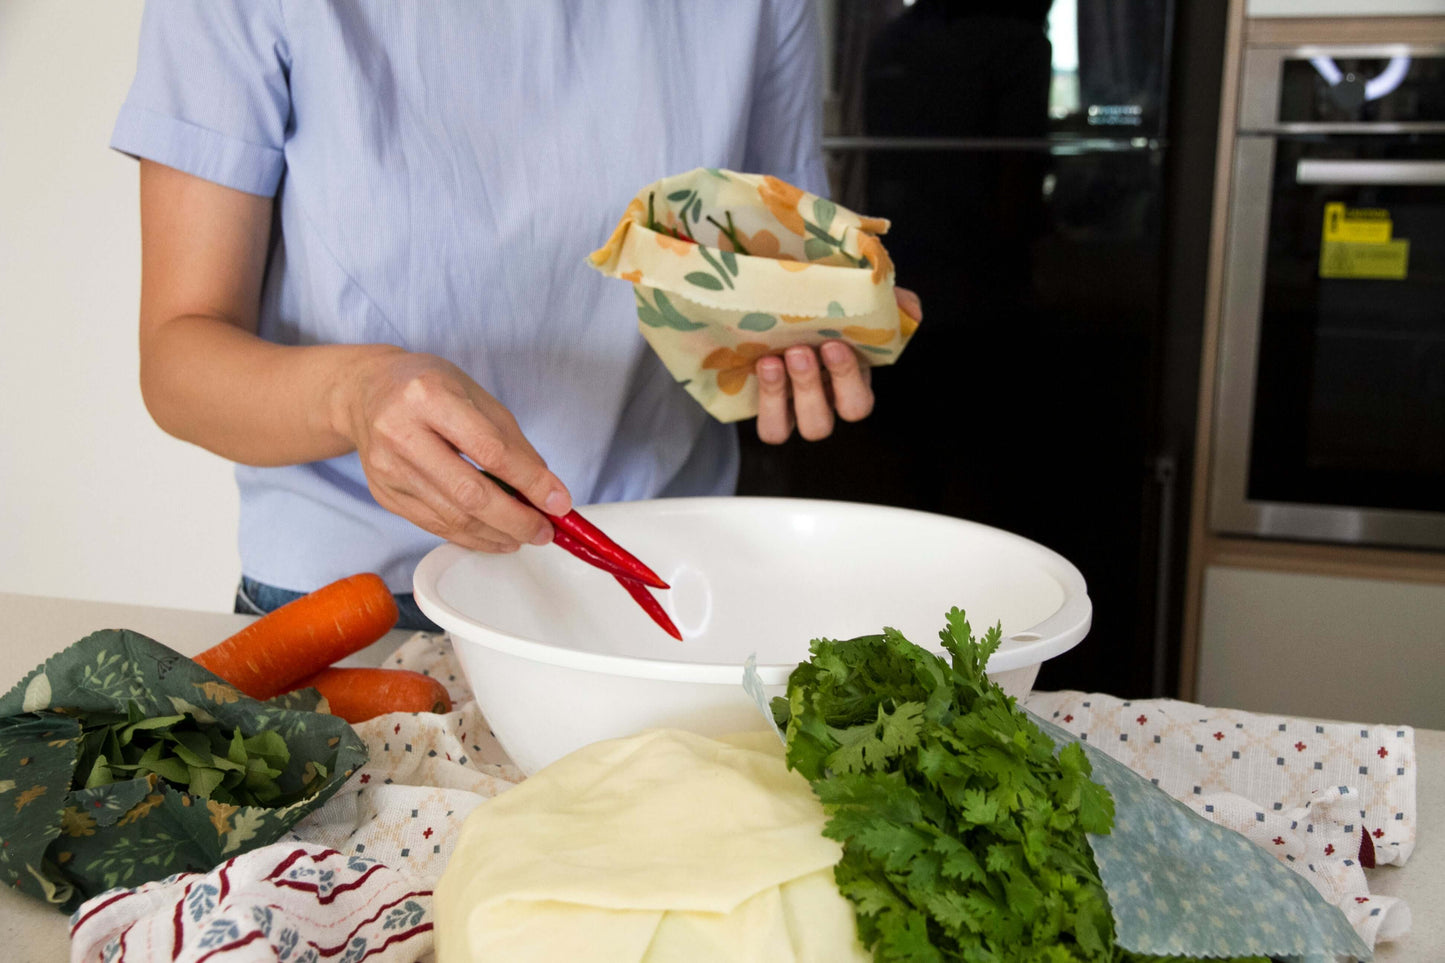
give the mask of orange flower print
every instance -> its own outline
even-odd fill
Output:
[[[795,273],[803,271],[811,266],[811,262],[800,261],[790,258],[780,258],[778,263],[784,270]]]
[[[885,345],[891,341],[896,333],[894,329],[882,328],[873,328],[854,325],[842,328],[841,333],[846,337],[858,343],[877,346]]]
[[[900,306],[898,308],[900,332],[905,339],[910,337],[917,330],[919,323]]]
[[[15,803],[15,811],[18,813],[27,805],[42,795],[47,791],[47,787],[43,785],[36,785],[21,792],[17,797]],[[735,390],[729,393],[736,394]]]
[[[750,236],[744,231],[736,230],[739,239],[749,255],[775,259],[779,257],[781,247],[780,242],[776,235],[764,228]],[[722,251],[735,251],[736,249],[731,239],[725,234],[719,233],[716,246]]]
[[[761,200],[782,226],[793,233],[802,236],[805,232],[804,219],[796,208],[804,193],[801,189],[767,174],[764,178],[764,184],[758,189]]]
[[[695,247],[693,242],[659,233],[654,233],[654,238],[659,246],[679,256],[684,256]]]
[[[742,390],[753,371],[754,365],[758,358],[769,353],[768,345],[757,342],[743,342],[735,348],[718,348],[711,352],[702,362],[702,370],[716,370],[718,387],[725,395],[736,395]]]
[[[874,284],[879,284],[892,273],[893,265],[879,238],[870,234],[860,234],[858,246],[862,255],[867,258],[872,266],[872,272],[871,279]]]
[[[886,234],[892,224],[888,219],[882,218],[864,216],[860,216],[859,229],[864,232],[872,234]]]
[[[640,269],[631,271],[618,273],[620,278],[635,284],[642,282],[642,273]]]
[[[589,260],[595,265],[600,266],[609,261],[622,244],[625,235],[631,224],[639,219],[645,211],[645,207],[639,199],[634,197],[628,206],[624,214],[604,246],[589,255]]]

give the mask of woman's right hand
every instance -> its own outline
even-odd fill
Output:
[[[372,493],[380,505],[434,534],[468,548],[491,552],[511,552],[524,543],[543,545],[552,539],[551,525],[542,514],[509,495],[465,459],[505,480],[532,503],[553,515],[567,514],[571,507],[570,494],[523,435],[511,413],[455,365],[433,355],[407,352],[399,348],[375,353],[349,370],[338,388],[333,409],[333,426],[355,444]]]

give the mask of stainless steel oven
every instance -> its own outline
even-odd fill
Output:
[[[1210,521],[1215,532],[1259,537],[1445,549],[1445,48],[1401,45],[1370,47],[1250,48],[1245,53],[1229,215],[1212,462]]]

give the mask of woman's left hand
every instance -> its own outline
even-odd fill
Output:
[[[789,347],[782,356],[770,355],[758,359],[754,368],[759,384],[758,436],[764,443],[779,444],[787,441],[795,427],[802,438],[813,441],[828,437],[833,432],[836,418],[851,422],[860,421],[872,412],[874,405],[870,366],[861,362],[852,348],[842,341],[827,341],[817,349],[803,345]],[[899,308],[917,321],[922,319],[921,302],[911,290],[894,287]]]

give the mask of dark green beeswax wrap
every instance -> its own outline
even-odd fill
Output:
[[[0,882],[68,911],[105,890],[138,885],[183,871],[207,871],[241,852],[273,842],[332,795],[366,759],[365,745],[344,721],[327,713],[314,689],[291,694],[263,703],[249,698],[196,663],[154,640],[127,630],[103,630],[83,638],[35,669],[0,699]],[[128,746],[152,748],[140,761]],[[96,720],[110,721],[110,728],[97,732]]]
[[[1081,743],[1093,766],[1093,779],[1105,786],[1115,799],[1115,822],[1110,834],[1088,836],[1113,914],[1118,944],[1137,953],[1195,957],[1268,956],[1310,963],[1334,963],[1340,955],[1369,961],[1373,955],[1338,909],[1325,901],[1310,883],[1238,833],[1204,819],[1141,776],[1088,743]],[[1061,747],[1077,740],[1075,736],[1029,713],[1031,718]]]

